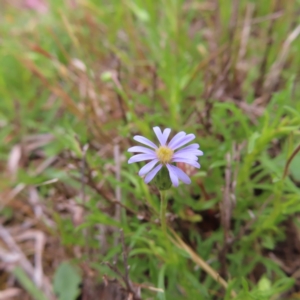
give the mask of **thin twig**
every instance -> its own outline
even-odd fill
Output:
[[[251,20],[254,10],[255,6],[253,2],[252,4],[251,2],[247,4],[246,11],[246,15],[244,21],[244,23],[241,35],[241,40],[240,47],[239,51],[238,56],[239,61],[242,61],[244,59],[246,52],[248,42],[251,30]]]
[[[4,290],[0,291],[0,300],[5,300],[13,298],[13,299],[17,299],[17,297],[19,297],[22,292],[22,290],[18,288],[11,288]]]
[[[0,237],[6,244],[10,250],[10,252],[14,253],[19,256],[19,260],[18,261],[21,267],[27,274],[36,285],[39,285],[36,277],[36,273],[33,267],[23,252],[17,244],[14,239],[11,235],[8,230],[4,229],[6,228],[0,224]],[[47,279],[43,276],[42,280],[41,281],[41,288],[44,294],[47,295],[48,299],[55,299],[55,296],[53,295],[52,288],[50,284]],[[37,251],[40,252],[42,251],[41,246],[43,247],[43,242],[42,240],[42,245],[37,245]],[[41,261],[41,257],[39,256],[35,259]],[[40,274],[40,271],[38,271],[38,274]]]
[[[259,95],[261,94],[261,90],[263,85],[266,73],[268,57],[272,47],[273,43],[272,35],[273,33],[275,23],[275,19],[270,19],[269,28],[268,26],[267,34],[267,38],[268,38],[265,49],[262,61],[260,67],[260,71],[259,73],[260,75],[257,81],[255,88],[255,95]],[[276,7],[278,6],[279,0],[276,0]]]
[[[233,41],[235,33],[237,28],[238,14],[240,2],[240,0],[232,0],[232,8],[231,10],[232,12],[230,20],[229,29],[229,42],[230,48],[232,44],[233,46]]]
[[[35,284],[40,288],[42,286],[43,282],[44,272],[43,274],[42,260],[42,256],[46,240],[45,235],[42,231],[34,230],[29,230],[17,236],[16,239],[18,241],[33,239],[35,240],[35,260],[34,258],[35,264],[35,268],[32,270],[34,271],[33,276]]]
[[[122,89],[121,84],[121,66],[122,68],[121,62],[119,58],[117,58],[117,69],[116,76],[113,76],[112,78],[114,82],[118,88],[118,89]],[[126,112],[124,106],[124,100],[119,92],[118,94],[117,92],[117,98],[118,102],[122,115],[123,120],[125,124],[129,123],[127,121]]]
[[[121,179],[121,164],[120,153],[120,149],[119,145],[115,145],[114,148],[114,153],[115,167],[115,171],[116,181],[119,183],[120,183]],[[120,203],[121,203],[121,189],[120,184],[116,184],[115,193],[116,201]],[[121,216],[121,207],[120,205],[116,205],[115,212],[115,218],[119,223]]]
[[[293,41],[299,36],[300,32],[300,25],[299,25],[288,35],[287,39],[284,42],[280,53],[277,59],[273,65],[272,66],[264,84],[264,90],[269,93],[273,90],[274,86],[276,85],[281,74],[281,72],[287,59],[290,48]]]
[[[106,265],[115,273],[125,282],[125,276],[118,270],[116,266],[111,264],[108,262],[104,262],[105,266]]]
[[[86,186],[85,178],[84,173],[85,175],[86,163],[86,154],[88,150],[89,146],[88,144],[87,144],[83,146],[81,150],[82,153],[81,164],[80,172],[81,176],[81,198],[83,203],[85,203],[86,198],[85,191],[85,184]]]
[[[268,204],[273,200],[274,196],[272,194],[261,206],[255,217],[251,219],[248,223],[244,224],[246,225],[240,229],[238,234],[230,241],[229,240],[229,245],[231,245],[233,244],[240,239],[246,234],[247,230],[249,230],[254,223],[256,221],[257,221],[259,216],[261,216]]]
[[[124,238],[124,234],[123,230],[120,230],[121,239],[123,251],[123,260],[125,272],[125,276],[124,279],[127,289],[133,293],[134,293],[131,282],[129,278],[129,273],[128,256],[127,251]]]
[[[129,299],[140,300],[140,297],[138,293],[133,287],[133,286],[129,277],[129,273],[128,256],[126,247],[125,243],[124,234],[123,230],[121,228],[120,233],[121,242],[122,244],[123,260],[125,272],[125,275],[124,275],[117,269],[115,265],[110,264],[109,262],[105,262],[106,265],[122,279],[126,286],[127,290],[127,292],[133,296],[134,297]]]
[[[114,148],[115,171],[116,180],[118,183],[115,188],[115,191],[116,203],[121,203],[121,192],[120,183],[119,185],[121,178],[121,167],[120,152],[119,145],[115,145]],[[120,222],[121,220],[121,206],[117,204],[115,206],[115,213],[114,217],[117,222]],[[119,239],[117,235],[115,235],[114,238],[114,247],[116,247],[118,245]],[[117,259],[117,255],[116,253],[115,260]]]
[[[228,288],[228,284],[213,268],[209,265],[199,256],[185,243],[171,227],[169,227],[170,231],[171,231],[175,238],[175,240],[171,237],[169,236],[170,240],[176,245],[180,248],[185,250],[190,256],[193,261],[212,277],[215,281],[219,283],[226,289]],[[232,297],[236,297],[236,293],[232,289],[231,294]]]
[[[231,202],[230,198],[231,190],[231,176],[232,178],[231,171],[231,157],[230,152],[226,154],[227,165],[225,171],[225,184],[222,203],[221,202],[220,208],[221,206],[221,223],[223,227],[224,235],[223,242],[223,246],[221,250],[219,255],[221,262],[221,274],[225,277],[226,277],[227,271],[227,267],[226,258],[228,250],[228,244],[230,227],[231,215]]]
[[[293,159],[294,159],[298,152],[300,152],[300,145],[298,145],[295,150],[294,150],[289,158],[286,163],[283,174],[283,179],[285,179],[285,177],[286,177],[288,173],[289,167]]]
[[[276,12],[265,16],[254,18],[252,19],[251,24],[252,25],[254,25],[271,20],[277,19],[283,16],[284,15],[283,11],[278,11]],[[237,25],[237,27],[243,26],[243,22],[241,20]]]
[[[152,100],[153,102],[157,100],[156,98],[157,98],[158,81],[157,69],[155,63],[154,66],[150,69],[152,69]]]

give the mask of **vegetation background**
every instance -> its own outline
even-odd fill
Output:
[[[300,2],[296,0],[233,1],[159,0],[50,0],[2,0],[0,14],[0,178],[0,299],[74,300],[157,299],[161,300],[236,299],[300,299],[300,155],[299,127],[300,123]],[[200,160],[201,170],[186,169],[192,176],[192,184],[168,191],[168,239],[162,232],[159,223],[159,194],[155,187],[145,185],[137,174],[139,165],[127,165],[127,148],[135,144],[132,138],[137,133],[153,139],[152,126],[171,127],[173,134],[182,130],[193,133],[205,154]]]

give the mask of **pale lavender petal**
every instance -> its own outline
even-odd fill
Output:
[[[186,159],[193,160],[197,161],[198,159],[198,157],[190,153],[184,154],[179,153],[178,155],[176,152],[173,156],[173,159]]]
[[[171,140],[168,145],[168,147],[172,149],[173,146],[177,141],[186,136],[186,133],[182,131],[182,132],[177,133]]]
[[[175,166],[171,165],[168,166],[172,169],[173,173],[175,173],[180,180],[186,184],[190,184],[191,182],[191,180],[187,174],[185,173],[179,168]]]
[[[170,134],[171,130],[170,128],[166,128],[163,133],[164,145],[166,145],[166,143]]]
[[[193,134],[190,134],[186,135],[187,136],[180,138],[182,139],[177,140],[177,142],[173,144],[171,148],[173,149],[171,150],[175,150],[188,143],[194,139],[195,139],[195,135]]]
[[[195,150],[199,148],[200,147],[198,143],[194,143],[192,144],[191,144],[179,150],[179,151],[184,150]]]
[[[176,174],[171,167],[171,165],[167,164],[166,166],[168,169],[171,181],[172,181],[173,186],[177,187],[179,184],[179,182],[178,178]]]
[[[155,176],[162,167],[164,165],[160,164],[157,166],[151,171],[146,175],[145,180],[144,178],[145,183],[149,183]]]
[[[172,159],[172,162],[179,162],[186,163],[193,166],[197,168],[200,168],[200,164],[197,162],[193,160],[180,158],[179,158]]]
[[[155,159],[157,157],[153,154],[139,154],[132,156],[128,161],[129,164],[142,161]]]
[[[134,136],[133,139],[152,148],[157,149],[158,147],[152,142],[146,138],[142,136],[136,135],[138,136]]]
[[[193,144],[191,144],[187,146],[182,148],[183,149],[178,150],[177,152],[187,150],[194,151],[198,150],[199,146],[200,148],[199,144],[195,143]]]
[[[159,160],[158,159],[154,159],[148,163],[140,169],[139,174],[141,176],[145,175],[146,174],[150,171],[151,171],[151,170]]]
[[[141,146],[134,146],[130,148],[129,147],[128,152],[144,153],[149,154],[156,154],[154,153],[156,152],[151,149]]]
[[[163,145],[161,146],[165,145],[163,135],[160,128],[156,126],[157,127],[153,127],[153,129],[160,143],[160,145]]]
[[[189,156],[187,155],[201,156],[203,155],[203,151],[194,149],[195,150],[191,149],[193,150],[180,150],[175,153],[174,156],[177,155],[181,155],[181,156],[185,155]]]

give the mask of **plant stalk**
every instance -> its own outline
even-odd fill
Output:
[[[167,232],[166,215],[167,204],[166,193],[165,191],[160,191],[161,205],[160,209],[160,213],[161,225],[163,233],[167,236]]]

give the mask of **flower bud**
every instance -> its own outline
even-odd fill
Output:
[[[168,169],[164,166],[163,166],[160,171],[159,171],[154,179],[154,183],[155,185],[160,191],[167,190],[172,186],[172,182],[171,182]]]

